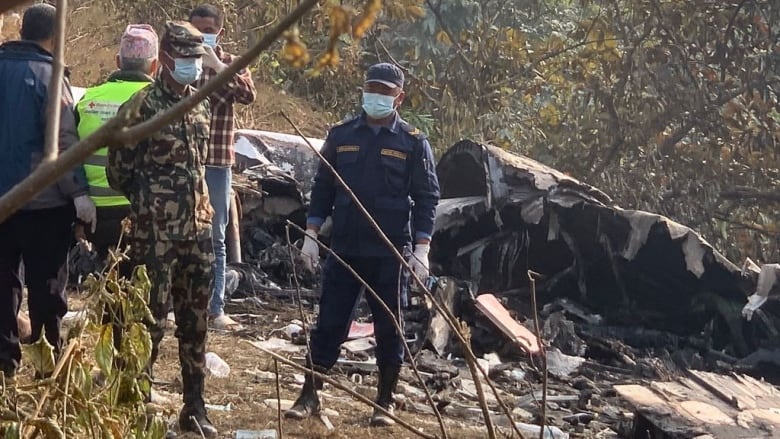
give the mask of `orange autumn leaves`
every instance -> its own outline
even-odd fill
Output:
[[[313,75],[319,73],[323,68],[337,65],[340,59],[337,43],[342,35],[348,35],[354,40],[360,40],[374,23],[382,7],[382,0],[367,0],[359,14],[354,8],[346,5],[329,4],[328,15],[330,22],[330,30],[327,48],[318,58],[312,70]],[[281,57],[284,61],[297,68],[304,68],[310,60],[307,48],[300,38],[300,34],[297,27],[285,32],[285,42],[281,51]]]

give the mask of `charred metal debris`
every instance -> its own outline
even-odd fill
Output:
[[[546,418],[545,437],[729,437],[769,437],[780,422],[780,399],[776,388],[747,375],[778,381],[780,309],[776,301],[763,299],[748,321],[740,311],[756,290],[759,268],[751,264],[740,267],[723,256],[692,229],[655,213],[619,208],[605,192],[526,157],[466,140],[451,147],[438,162],[437,170],[442,191],[431,254],[433,295],[470,327],[472,347],[513,409],[513,421],[537,438],[540,418],[540,349],[531,321],[529,270],[535,277],[542,339],[549,377]],[[259,131],[238,130],[236,144],[239,173],[234,176],[234,189],[240,200],[240,252],[234,251],[228,288],[236,309],[294,300],[297,294],[315,311],[318,278],[298,270],[292,278],[297,256],[287,245],[300,239],[300,234],[286,225],[288,220],[303,227],[310,190],[319,161],[299,137]],[[411,293],[404,324],[406,337],[443,415],[479,422],[484,416],[475,403],[474,381],[448,328],[423,296]],[[345,377],[358,385],[372,385],[373,345],[368,307],[362,301],[355,309],[355,322],[339,363]],[[304,339],[295,322],[263,343],[303,360]],[[399,404],[407,411],[430,415],[422,392],[409,372],[399,386]],[[495,425],[507,422],[495,409]],[[321,231],[327,243],[328,223]],[[322,141],[310,139],[318,148]]]

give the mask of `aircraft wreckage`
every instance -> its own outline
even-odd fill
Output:
[[[540,343],[531,329],[534,312],[539,314],[548,372],[559,382],[566,383],[554,397],[561,411],[553,416],[566,423],[594,409],[590,399],[596,395],[608,403],[596,411],[600,420],[591,430],[606,424],[623,437],[770,437],[780,426],[780,391],[743,373],[777,381],[780,360],[777,301],[765,300],[777,291],[778,264],[759,267],[747,263],[745,269],[728,260],[693,230],[659,214],[619,208],[606,193],[533,160],[495,147],[465,140],[449,148],[436,166],[442,191],[431,253],[432,270],[439,278],[433,289],[434,296],[470,326],[472,349],[485,360],[506,391],[516,394],[518,377],[535,375],[523,363],[539,355]],[[303,226],[308,192],[319,162],[307,144],[293,137],[254,131],[238,132],[244,169],[234,186],[242,201],[241,239],[245,263],[235,268],[243,273],[244,290],[271,292],[275,297],[293,296],[289,282],[292,264],[283,226],[288,219]],[[405,329],[422,368],[431,374],[447,412],[462,418],[462,404],[444,394],[454,387],[467,394],[469,377],[455,367],[460,353],[441,317],[419,301],[405,313]],[[306,300],[317,301],[316,278],[302,276]],[[627,403],[635,410],[628,423],[612,409]],[[538,310],[531,308],[531,275],[534,279]],[[365,351],[345,363],[357,368]],[[745,303],[751,303],[752,319],[743,318]],[[410,400],[406,410],[426,412]],[[368,311],[359,305],[356,315],[361,321]],[[525,421],[538,422],[532,413]],[[352,344],[371,346],[358,339]],[[524,392],[517,407],[525,405]]]
[[[519,315],[530,316],[528,271],[535,273],[538,302],[543,305],[565,299],[598,314],[599,319],[580,319],[585,328],[652,345],[668,342],[654,330],[735,358],[743,358],[761,348],[772,348],[778,339],[775,302],[768,302],[749,323],[739,312],[756,289],[758,267],[745,270],[725,258],[695,231],[658,214],[619,208],[606,193],[540,163],[493,146],[479,144],[466,140],[451,147],[439,160],[437,170],[442,192],[431,253],[432,271],[437,275],[468,281],[472,297],[489,291]],[[297,137],[241,129],[236,142],[244,144],[239,152],[247,167],[237,184],[237,191],[243,194],[242,242],[248,259],[259,238],[267,245],[280,230],[280,217],[301,223],[305,217],[306,199],[316,168],[317,156]],[[262,199],[252,195],[262,192]]]

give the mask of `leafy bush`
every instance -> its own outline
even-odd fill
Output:
[[[151,353],[151,338],[146,325],[154,320],[146,304],[149,300],[150,282],[144,266],[135,267],[131,279],[118,277],[118,263],[125,255],[119,253],[112,256],[112,261],[103,273],[89,276],[83,285],[87,305],[85,319],[69,331],[67,346],[55,363],[55,352],[44,337],[24,349],[24,361],[33,366],[37,376],[50,377],[27,383],[3,383],[0,399],[0,437],[19,438],[23,430],[37,429],[44,433],[44,437],[140,438],[159,439],[164,438],[167,430],[161,417],[148,411],[144,401],[150,390],[151,384],[146,369]],[[123,331],[119,351],[114,348],[113,328],[111,323],[103,323],[106,314]]]

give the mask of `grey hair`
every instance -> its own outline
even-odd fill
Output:
[[[120,69],[124,71],[129,71],[138,72],[146,74],[151,74],[152,63],[154,60],[154,58],[147,59],[141,58],[130,58],[120,57]]]

